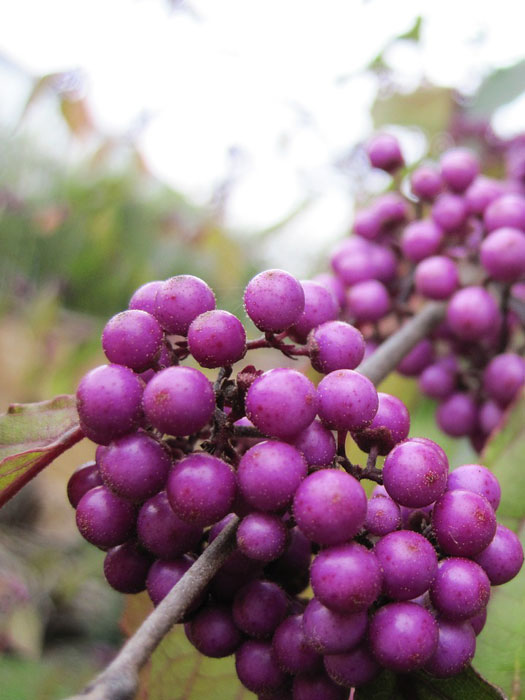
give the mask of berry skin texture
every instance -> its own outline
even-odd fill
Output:
[[[348,652],[334,655],[329,655],[324,658],[325,669],[332,680],[346,688],[354,687],[358,687],[372,680],[380,673],[381,667],[373,657],[365,644],[360,646]]]
[[[291,503],[294,495],[301,482],[307,476],[307,464],[302,454],[293,446],[283,442],[271,441],[265,441],[249,449],[241,459],[238,467],[237,476],[240,493],[250,506],[261,511],[280,511]]]
[[[142,417],[142,405],[143,383],[131,369],[119,365],[111,364],[97,367],[90,371],[81,379],[77,391],[77,408],[82,429],[88,438],[101,445],[107,445],[114,439],[133,431],[137,428]]]
[[[468,341],[481,340],[489,336],[494,327],[498,324],[500,316],[496,302],[492,296],[483,287],[471,286],[460,290],[453,295],[448,306],[446,319],[451,330],[459,339]]]
[[[407,530],[401,530],[386,535],[379,540],[374,548],[374,552],[379,562],[383,575],[383,591],[386,595],[394,600],[401,601],[411,600],[427,591],[436,574],[438,565],[437,556],[433,547],[427,539],[418,533]]]
[[[375,601],[381,592],[382,578],[379,563],[373,553],[360,544],[354,542],[324,549],[318,554],[311,567],[311,584],[316,598],[328,608],[337,612],[346,613],[353,613],[365,610]]]
[[[104,486],[98,486],[87,492],[81,499],[77,506],[76,515],[77,526],[82,536],[89,542],[102,549],[110,548],[124,543],[131,536],[135,523],[136,516],[134,505],[118,497]]]
[[[476,636],[471,624],[467,622],[450,622],[443,619],[438,619],[439,636],[438,645],[433,655],[424,666],[426,671],[439,678],[447,678],[458,674],[469,664],[474,655],[476,647]]]
[[[140,509],[137,520],[137,535],[140,542],[145,548],[161,559],[171,560],[181,556],[185,553],[196,548],[202,536],[202,528],[181,520],[174,512],[169,503],[166,492],[162,491],[146,501]]]
[[[487,547],[473,558],[485,571],[492,585],[501,585],[513,579],[519,572],[523,563],[524,557],[522,545],[517,535],[509,529],[498,523],[495,536]]]
[[[338,370],[325,376],[318,385],[318,395],[319,401],[318,414],[323,424],[330,429],[355,431],[364,428],[370,424],[377,412],[379,402],[376,389],[370,380],[357,372],[350,370]]]
[[[176,366],[162,370],[148,383],[144,392],[144,409],[146,416],[153,426],[165,433],[175,436],[185,436],[198,432],[211,420],[215,407],[215,397],[211,383],[199,370],[189,367]]]
[[[295,370],[282,368],[276,368],[266,372],[255,380],[247,392],[245,403],[247,416],[261,432],[272,437],[285,440],[292,440],[313,421],[317,412],[318,401],[316,388],[306,376]]]
[[[430,589],[430,597],[432,604],[443,617],[452,621],[463,621],[475,616],[485,608],[488,602],[490,594],[490,582],[482,567],[470,559],[451,557],[441,561],[438,567],[438,571]]]
[[[457,268],[454,262],[447,257],[443,256],[431,256],[420,262],[415,271],[415,283],[417,291],[427,298],[435,300],[441,300],[449,298],[452,293],[456,290],[459,282],[459,278]]]
[[[276,269],[271,269],[262,272],[255,276],[248,284],[244,293],[244,305],[247,314],[259,330],[266,332],[280,332],[286,330],[297,321],[304,309],[305,300],[303,288],[297,279],[285,271]]]
[[[102,485],[102,481],[96,461],[91,461],[79,466],[71,476],[67,485],[67,491],[68,499],[72,507],[76,508],[82,496],[94,487]]]
[[[155,316],[167,333],[186,336],[191,322],[202,313],[215,309],[215,296],[211,288],[201,279],[191,275],[179,275],[166,280],[157,291],[155,305]]]
[[[227,463],[220,459],[206,453],[193,453],[176,464],[170,473],[166,487],[167,496],[171,506],[178,517],[184,521],[202,527],[216,523],[230,512],[236,493],[236,483],[235,472]]]
[[[315,674],[300,674],[295,676],[293,682],[293,700],[332,700],[347,700],[348,696],[348,690],[336,684],[327,676],[323,673]]]
[[[485,497],[490,504],[493,510],[496,511],[499,505],[501,497],[501,488],[497,479],[494,474],[485,467],[477,464],[468,464],[457,467],[454,471],[449,474],[447,485],[447,490],[451,491],[459,489],[471,491]]]
[[[145,590],[148,572],[153,560],[151,556],[140,549],[135,542],[130,541],[112,548],[108,551],[104,560],[103,568],[105,577],[111,587],[121,593],[128,594],[133,594]]]
[[[235,661],[236,671],[239,679],[243,685],[254,693],[260,694],[270,691],[277,690],[285,683],[287,676],[276,663],[270,641],[246,640],[236,652]]]
[[[325,466],[330,465],[336,454],[336,446],[334,437],[331,431],[328,430],[316,419],[303,431],[297,437],[294,442],[294,446],[303,454],[309,466]]]
[[[377,280],[366,280],[353,285],[348,291],[346,300],[349,313],[358,323],[369,322],[376,322],[385,316],[389,311],[391,306],[390,297],[384,284]]]
[[[297,526],[310,540],[323,545],[333,545],[345,542],[354,537],[364,524],[367,508],[367,499],[363,488],[357,480],[346,472],[333,469],[322,469],[311,474],[301,483],[294,496],[293,511]]]
[[[311,598],[303,614],[303,629],[306,641],[312,649],[323,655],[343,653],[355,648],[364,638],[368,625],[368,619],[366,611],[345,614],[336,612],[328,608],[315,598]]]
[[[398,529],[401,525],[401,516],[400,507],[387,495],[378,494],[370,498],[368,503],[367,514],[364,526],[367,531],[373,535],[383,536]]]
[[[132,501],[143,501],[157,493],[164,487],[171,465],[171,461],[167,452],[159,443],[143,431],[127,435],[112,442],[104,452],[101,458],[99,467],[101,476],[105,484],[118,495]]]
[[[290,615],[282,622],[276,630],[273,637],[272,644],[275,659],[282,670],[292,674],[317,671],[322,669],[322,659],[306,642],[303,630],[303,615]]]
[[[488,501],[482,496],[473,492],[459,489],[445,492],[434,505],[432,517],[432,526],[440,547],[445,553],[455,556],[473,557],[487,547],[492,540],[496,532],[496,518],[493,510]]]
[[[154,562],[149,571],[146,582],[146,587],[150,598],[156,607],[182,577],[194,562],[193,558],[187,555],[182,556],[182,557],[168,561],[158,560]],[[192,606],[191,611],[199,607],[205,596],[203,593],[195,602]]]
[[[438,626],[431,614],[424,608],[412,602],[387,603],[374,614],[370,624],[369,633],[370,646],[374,657],[383,666],[391,670],[403,673],[413,671],[424,666],[437,649],[438,641]]]
[[[188,344],[190,352],[201,366],[207,368],[214,368],[231,365],[243,358],[246,352],[246,335],[243,325],[234,315],[222,310],[213,310],[203,313],[191,322],[188,332]]]
[[[362,333],[352,325],[339,321],[329,321],[313,329],[309,334],[307,344],[311,364],[316,370],[324,374],[340,369],[355,369],[364,358],[365,344]]]
[[[154,316],[155,314],[156,296],[164,281],[151,281],[138,288],[133,294],[129,302],[128,308],[131,310],[142,310]]]
[[[412,508],[427,506],[434,502],[446,489],[448,470],[448,460],[436,449],[437,445],[429,440],[421,443],[418,439],[409,439],[397,445],[386,457],[383,469],[384,485],[390,497],[394,499],[398,504]]]
[[[163,338],[163,332],[157,320],[151,314],[141,310],[126,310],[112,317],[105,326],[102,335],[102,345],[107,358],[110,362],[126,366],[136,371],[143,371],[152,365],[160,351]]]
[[[288,607],[288,601],[285,593],[277,584],[267,581],[255,580],[243,586],[236,594],[233,604],[233,615],[236,626],[251,637],[262,638],[271,637],[279,625],[285,618]]]
[[[201,609],[189,623],[189,632],[188,637],[195,648],[201,653],[208,657],[215,658],[223,658],[234,653],[241,643],[243,638],[241,633],[235,625],[230,607],[213,605]]]
[[[339,306],[333,294],[322,285],[318,283],[306,280],[301,282],[304,293],[305,302],[303,311],[295,323],[290,329],[290,336],[299,343],[306,343],[309,332],[314,328],[325,322],[335,320],[339,312]]]
[[[277,516],[266,513],[250,513],[242,520],[238,528],[236,537],[239,551],[249,558],[264,562],[268,562],[278,558],[284,553],[287,542],[287,529],[283,521]]]

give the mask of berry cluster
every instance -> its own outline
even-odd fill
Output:
[[[403,181],[401,171],[404,161],[397,139],[381,133],[368,145],[368,155],[372,166],[398,175],[396,182],[400,190],[383,194],[356,215],[353,230],[356,235],[344,241],[332,255],[331,263],[335,276],[320,280],[336,291],[342,310],[342,318],[355,324],[363,331],[371,351],[425,299],[447,302],[446,319],[431,337],[422,340],[397,368],[404,375],[418,377],[422,393],[440,402],[436,415],[437,423],[444,432],[455,437],[468,436],[476,450],[480,451],[505,410],[525,383],[525,364],[521,355],[525,314],[525,190],[517,163],[525,162],[523,144],[511,144],[506,152],[507,179],[498,180],[480,175],[480,162],[473,153],[463,148],[456,148],[443,154],[438,164],[427,163],[419,166]]]
[[[79,468],[69,480],[68,493],[82,536],[106,552],[103,571],[110,585],[125,594],[146,590],[156,606],[235,515],[241,518],[236,537],[238,546],[185,617],[186,635],[199,652],[218,659],[235,653],[237,674],[244,685],[263,699],[329,700],[348,697],[348,689],[367,683],[385,668],[402,673],[423,668],[439,678],[457,674],[474,656],[475,638],[483,626],[491,587],[512,579],[522,566],[523,552],[516,534],[495,522],[500,493],[497,479],[482,465],[465,465],[451,473],[444,450],[426,438],[408,438],[410,419],[406,406],[397,398],[377,391],[369,379],[357,371],[367,348],[361,331],[339,318],[340,304],[327,286],[341,277],[301,282],[282,270],[266,270],[250,280],[243,295],[246,313],[263,335],[248,342],[242,322],[228,312],[216,309],[213,291],[201,280],[187,274],[142,286],[132,297],[128,309],[112,318],[103,330],[102,345],[110,363],[88,371],[79,384],[77,396],[81,429],[98,445],[95,461]],[[248,364],[234,375],[232,365],[263,346],[290,357],[305,356],[323,377],[316,386],[299,370],[279,367],[263,372]],[[352,464],[344,450],[348,434],[370,456],[365,466]],[[397,260],[390,247],[368,242],[382,254],[357,258],[382,270],[381,260]],[[381,280],[352,281],[347,296],[371,282],[391,298]],[[202,370],[183,362],[187,360],[207,370],[219,369],[213,385]],[[360,481],[374,480],[378,485],[369,499]],[[367,295],[358,294],[353,308],[366,308]],[[377,455],[386,455],[382,470],[376,466]],[[304,597],[310,583],[314,597]]]

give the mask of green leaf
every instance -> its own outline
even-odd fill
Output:
[[[516,578],[504,585],[493,587],[486,625],[478,640],[474,663],[481,672],[502,688],[512,700],[520,698],[525,664],[525,596],[524,577],[523,570]],[[494,472],[501,484],[502,498],[497,514],[499,520],[519,534],[521,541],[525,547],[525,433],[523,427],[525,423],[525,392],[506,413],[502,428],[489,442],[483,455],[482,462]]]
[[[415,21],[412,27],[406,32],[398,36],[396,40],[406,40],[413,41],[417,43],[419,42],[421,37],[422,17],[418,16]]]
[[[522,60],[517,63],[508,67],[497,70],[488,75],[481,84],[474,96],[467,109],[472,115],[479,117],[490,117],[495,110],[499,107],[510,102],[525,92],[525,60]]]
[[[437,679],[422,671],[412,674],[396,676],[391,673],[382,673],[377,679],[357,690],[354,697],[355,700],[505,700],[505,696],[497,689],[480,676],[472,667],[468,667],[466,670],[454,677],[446,679]]]
[[[74,395],[63,395],[44,402],[25,404],[14,404],[9,407],[7,413],[0,415],[0,507],[8,500],[24,485],[63,452],[80,440],[84,436],[79,427]]]
[[[454,102],[452,89],[433,86],[420,88],[412,93],[406,94],[396,93],[386,98],[377,97],[372,107],[372,116],[375,129],[390,124],[404,125],[419,127],[431,136],[444,130],[449,123]]]

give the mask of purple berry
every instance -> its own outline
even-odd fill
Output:
[[[347,700],[348,696],[348,690],[336,684],[327,676],[323,673],[313,674],[312,673],[295,675],[293,683],[293,700]]]
[[[292,440],[312,422],[316,416],[318,402],[316,389],[312,382],[303,374],[295,370],[283,368],[276,368],[266,372],[257,378],[250,387],[247,393],[245,402],[246,408],[246,415],[261,432],[272,437],[287,440]]]
[[[468,619],[467,623],[468,622],[472,627],[476,636],[480,634],[484,627],[486,622],[487,616],[487,608],[483,608],[479,613]]]
[[[363,488],[357,480],[346,472],[333,469],[322,469],[311,474],[301,483],[294,496],[293,511],[297,526],[310,540],[323,545],[332,545],[345,542],[353,538],[364,524],[367,507],[367,499]]]
[[[319,401],[318,414],[323,424],[329,429],[357,431],[365,427],[371,423],[378,409],[378,397],[376,389],[370,380],[357,372],[352,370],[337,370],[325,376],[318,385],[318,395]]]
[[[266,332],[280,332],[286,330],[297,321],[304,309],[305,300],[303,288],[297,279],[283,270],[272,269],[261,272],[248,283],[244,293],[244,305],[247,314],[259,330]]]
[[[425,201],[429,202],[433,201],[442,190],[442,181],[438,170],[434,166],[428,165],[422,165],[412,172],[410,179],[411,189],[415,196]]]
[[[423,339],[414,346],[411,351],[407,353],[397,367],[398,372],[405,376],[417,376],[428,366],[434,361],[434,349],[432,343],[427,339]]]
[[[145,502],[139,512],[137,522],[137,535],[142,545],[159,558],[164,559],[173,559],[181,556],[197,547],[202,537],[202,528],[181,520],[174,512],[169,503],[166,492],[162,491]]]
[[[318,554],[311,567],[311,584],[316,598],[327,607],[337,612],[346,613],[353,613],[365,610],[377,599],[381,591],[382,578],[379,564],[374,554],[362,545],[353,542],[324,549]]]
[[[154,562],[149,571],[147,578],[146,585],[149,596],[155,606],[157,606],[182,577],[195,561],[192,557],[186,555],[170,561],[158,560]],[[192,605],[192,610],[196,609],[202,603],[204,594]]]
[[[418,533],[407,530],[400,530],[386,535],[378,541],[374,549],[375,554],[379,562],[383,576],[383,592],[390,598],[403,601],[410,600],[427,591],[436,574],[438,564],[436,552],[428,540]]]
[[[478,175],[480,167],[478,159],[473,153],[466,149],[458,148],[446,152],[440,159],[441,173],[442,178],[451,190],[461,193],[467,189]]]
[[[514,353],[504,353],[493,357],[485,369],[483,376],[483,388],[490,398],[497,402],[499,406],[506,407],[514,399],[521,388],[525,383],[525,362],[522,357]]]
[[[409,212],[406,200],[400,195],[394,192],[389,192],[378,197],[375,201],[374,206],[374,210],[380,221],[382,229],[387,230],[395,226],[404,222],[408,217]]]
[[[486,209],[484,215],[484,221],[486,229],[490,232],[505,227],[515,228],[521,231],[525,231],[525,199],[522,195],[510,193],[511,194],[505,194],[494,200]]]
[[[474,630],[469,622],[452,622],[442,619],[438,619],[439,636],[438,645],[433,655],[427,662],[424,667],[427,672],[440,678],[446,678],[457,675],[469,664],[475,654],[476,642]]]
[[[392,450],[394,446],[406,438],[410,428],[410,415],[404,403],[399,399],[389,394],[378,392],[378,410],[369,426],[359,432],[355,432],[351,435],[361,450],[369,453],[372,447],[377,447],[379,455],[385,455]]]
[[[467,189],[465,193],[465,200],[470,213],[482,216],[489,205],[504,193],[504,187],[499,181],[482,176],[478,176]]]
[[[266,513],[251,513],[242,519],[236,534],[238,550],[249,558],[264,562],[268,562],[278,558],[284,553],[287,541],[287,529],[280,517]]]
[[[378,494],[373,496],[368,503],[367,514],[364,526],[367,531],[372,535],[383,536],[398,529],[401,524],[401,518],[400,507],[388,496]]]
[[[447,321],[451,330],[459,339],[469,341],[482,340],[487,337],[499,322],[499,312],[495,299],[482,287],[470,286],[457,291],[452,297],[448,305],[447,314]]]
[[[170,473],[166,488],[168,499],[176,515],[186,522],[192,523],[201,527],[214,524],[230,512],[236,493],[236,482],[235,473],[230,465],[218,458],[206,453],[194,453],[177,463]]]
[[[441,430],[448,435],[456,437],[466,436],[472,433],[476,429],[478,411],[477,406],[474,400],[468,393],[458,392],[449,396],[441,403],[436,412],[436,421]]]
[[[413,262],[419,262],[428,257],[437,253],[441,245],[443,237],[443,231],[432,219],[423,219],[414,221],[407,225],[402,234],[401,241],[401,248],[404,256]]]
[[[374,136],[369,142],[367,146],[367,154],[373,167],[384,170],[389,173],[392,173],[405,164],[398,140],[393,136],[387,133],[381,133]]]
[[[329,321],[311,330],[309,334],[307,344],[311,364],[317,371],[326,374],[339,369],[355,369],[361,362],[364,356],[365,344],[362,333],[352,325],[341,321]]]
[[[290,335],[298,342],[305,343],[309,332],[314,328],[327,321],[333,320],[337,318],[339,310],[338,304],[332,293],[320,284],[312,281],[303,281],[301,283],[304,293],[304,309],[298,319],[290,329]]]
[[[196,317],[190,325],[188,331],[188,343],[190,352],[201,366],[207,368],[213,368],[231,365],[243,358],[246,352],[246,333],[241,323],[234,315],[222,310],[210,310]]]
[[[314,420],[305,430],[301,432],[295,440],[294,445],[303,455],[306,461],[309,466],[327,466],[332,463],[336,453],[336,446],[334,437],[331,431],[325,428],[318,420]]]
[[[87,492],[78,503],[76,513],[76,523],[81,534],[88,542],[103,549],[110,548],[124,543],[132,534],[135,524],[135,509],[132,504],[118,497],[104,486],[98,486]]]
[[[412,602],[398,602],[388,604],[380,608],[374,615],[370,623],[369,636],[370,646],[374,657],[383,666],[391,670],[403,673],[413,671],[424,666],[434,653],[438,643],[438,626],[432,615],[424,608]]]
[[[448,460],[434,447],[438,447],[432,441],[422,442],[416,439],[409,439],[399,444],[389,453],[384,462],[383,473],[384,485],[390,497],[394,499],[398,504],[412,508],[416,508],[429,505],[435,501],[445,490],[447,482],[448,468]]]
[[[111,587],[121,593],[132,594],[145,590],[146,586],[146,580],[152,561],[151,556],[144,552],[134,542],[130,541],[112,548],[108,551],[105,557],[103,566],[105,578]]]
[[[303,614],[303,630],[306,641],[312,649],[323,655],[343,653],[349,651],[357,646],[365,636],[368,624],[368,619],[365,611],[354,613],[339,613],[329,609],[314,597],[310,600]]]
[[[223,658],[234,653],[241,643],[243,638],[241,633],[234,623],[232,612],[228,607],[214,605],[208,606],[197,612],[189,624],[189,638],[191,642],[200,653],[210,658]]]
[[[73,508],[76,508],[83,495],[94,487],[102,485],[102,480],[98,469],[97,462],[91,461],[79,466],[71,476],[68,481],[67,488],[68,499]],[[334,455],[335,453],[335,445],[334,447]]]
[[[178,275],[163,282],[156,295],[155,316],[163,328],[170,334],[186,336],[191,322],[202,313],[215,309],[215,296],[211,288],[200,278],[190,275]]]
[[[99,467],[101,476],[106,486],[123,498],[135,501],[143,501],[157,493],[164,487],[171,465],[171,461],[168,453],[161,444],[142,431],[124,436],[110,443],[101,458]]]
[[[270,637],[285,617],[288,609],[288,601],[285,593],[277,584],[267,581],[255,580],[248,583],[237,592],[233,605],[233,615],[236,626],[250,636],[260,638]]]
[[[495,536],[487,547],[475,556],[474,559],[485,571],[492,585],[501,585],[513,579],[519,572],[523,563],[524,555],[521,543],[517,535],[509,529],[502,525],[498,524],[496,530]]]
[[[146,416],[152,425],[164,433],[175,436],[185,436],[198,432],[211,420],[215,407],[215,397],[211,383],[199,370],[189,367],[176,366],[161,370],[148,384],[144,392],[144,409]]]
[[[493,510],[496,511],[499,505],[501,497],[501,488],[495,475],[482,465],[474,464],[468,464],[457,467],[454,471],[449,474],[447,486],[448,491],[459,490],[457,489],[471,491],[485,497],[490,504]]]
[[[430,365],[423,370],[419,378],[419,387],[423,394],[431,398],[442,400],[448,398],[453,392],[456,387],[456,377],[455,372],[450,371],[443,363],[439,361]]]
[[[164,281],[151,281],[138,288],[133,294],[130,300],[128,307],[131,310],[142,310],[154,316],[155,315],[156,301],[156,296]]]
[[[480,429],[484,435],[488,435],[500,425],[503,415],[503,410],[494,400],[487,400],[481,404],[478,414],[478,421]]]
[[[126,366],[136,371],[143,371],[153,364],[161,349],[163,334],[161,327],[153,315],[141,310],[126,310],[112,317],[105,326],[102,335],[102,345],[107,358],[110,362]]]
[[[431,256],[420,262],[415,271],[415,285],[418,292],[429,299],[440,300],[447,299],[457,288],[459,281],[459,277],[456,265],[450,258],[443,256]]]
[[[361,238],[354,237],[345,240],[335,251],[331,257],[331,264],[333,269],[337,276],[346,287],[365,280],[373,279],[376,275],[376,266],[372,258],[373,244]]]
[[[432,217],[434,221],[441,229],[447,233],[455,232],[463,226],[467,219],[468,215],[468,209],[464,198],[456,194],[444,193],[438,197],[432,207]]]
[[[434,505],[432,520],[432,526],[440,547],[445,553],[455,556],[473,557],[490,544],[496,531],[496,520],[494,512],[487,499],[475,492],[457,489],[445,492]]]
[[[142,404],[143,384],[134,372],[126,367],[111,364],[97,367],[89,372],[81,379],[77,391],[77,408],[82,429],[88,438],[99,444],[107,445],[112,440],[133,431],[137,428],[142,417]]]
[[[274,657],[281,669],[288,673],[294,674],[308,672],[313,672],[322,668],[322,659],[307,643],[303,630],[303,615],[291,615],[284,620],[275,631],[272,642]]]
[[[454,557],[440,561],[436,577],[430,588],[430,594],[431,602],[441,615],[450,620],[455,621],[466,620],[476,615],[487,605],[490,594],[490,582],[483,568],[469,559]]]
[[[237,651],[235,660],[236,670],[239,679],[244,686],[253,692],[259,694],[278,689],[285,684],[287,676],[277,665],[270,642],[253,640],[246,640]]]
[[[354,318],[357,323],[370,322],[375,322],[382,318],[389,312],[391,304],[390,297],[386,288],[383,283],[376,280],[368,280],[352,285],[346,296],[348,312]]]
[[[480,253],[482,265],[493,279],[504,282],[515,282],[525,274],[525,234],[518,229],[507,227],[497,229],[491,232],[481,244]]]
[[[275,441],[265,441],[249,449],[240,460],[237,473],[238,483],[241,494],[253,508],[263,511],[278,511],[286,507],[290,504],[297,489],[307,473],[307,464],[302,454],[294,447],[286,443]]]
[[[339,278],[330,273],[322,273],[313,277],[313,281],[320,284],[332,293],[337,302],[340,307],[343,307],[345,302],[345,287]]]
[[[324,660],[325,668],[328,674],[333,681],[348,688],[353,687],[358,687],[367,683],[374,679],[381,671],[380,666],[372,656],[365,644],[345,653],[330,655],[326,656]]]
[[[371,240],[376,239],[380,232],[381,223],[375,209],[371,208],[359,211],[355,215],[353,229],[355,234],[365,239]]]

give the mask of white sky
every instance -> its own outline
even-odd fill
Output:
[[[214,187],[232,168],[230,152],[235,148],[235,185],[226,211],[227,223],[236,228],[252,230],[273,224],[310,195],[316,195],[313,204],[287,227],[285,235],[267,252],[269,259],[286,256],[289,268],[301,273],[318,253],[347,228],[353,210],[347,180],[333,168],[334,161],[371,132],[369,109],[376,92],[376,80],[359,72],[391,38],[409,29],[418,13],[425,14],[421,49],[407,42],[394,46],[386,56],[407,90],[416,85],[423,74],[436,83],[470,89],[492,68],[511,64],[524,56],[523,27],[516,0],[484,1],[348,0],[189,0],[186,11],[170,12],[162,0],[14,0],[0,5],[0,51],[34,75],[80,67],[85,75],[88,98],[97,124],[110,135],[133,130],[146,113],[150,117],[138,140],[152,171],[197,201],[206,203]],[[525,99],[504,110],[497,123],[508,131],[525,124]],[[413,157],[419,157],[421,143],[408,141]]]

